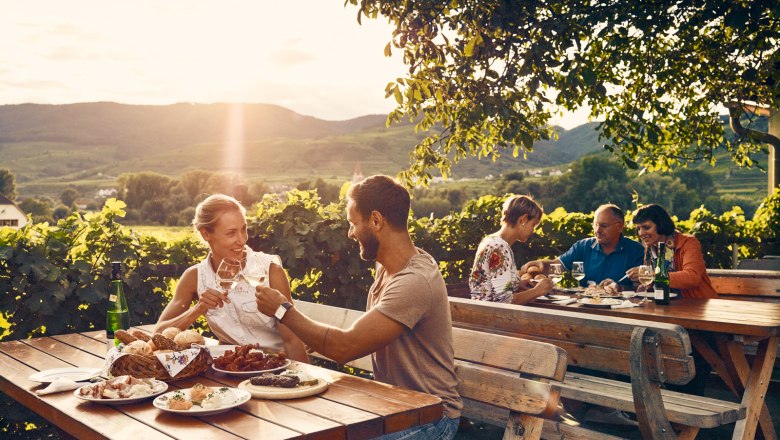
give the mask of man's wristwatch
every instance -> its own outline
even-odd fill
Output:
[[[288,309],[292,308],[292,304],[288,302],[283,302],[277,309],[274,314],[275,318],[279,321],[281,321]]]

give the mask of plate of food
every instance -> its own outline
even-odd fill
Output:
[[[73,391],[74,395],[80,399],[92,402],[113,405],[134,403],[164,393],[168,388],[168,384],[164,382],[154,379],[141,379],[126,375],[95,383],[83,386]]]
[[[77,382],[89,380],[97,376],[102,372],[102,368],[85,368],[68,367],[64,368],[58,368],[45,370],[34,373],[29,376],[28,380],[41,383],[51,383],[58,379],[65,379]]]
[[[305,372],[296,370],[286,370],[278,374],[267,373],[247,379],[239,384],[237,388],[248,391],[254,398],[263,399],[289,399],[305,397],[321,393],[327,389],[329,385],[326,381],[312,376]]]
[[[580,304],[587,307],[608,308],[614,305],[618,305],[622,303],[622,301],[616,299],[610,298],[596,297],[591,298],[581,298],[576,302]]]
[[[544,295],[537,297],[537,300],[544,301],[558,301],[568,299],[571,297],[568,295],[563,295],[547,294],[549,295]]]
[[[213,359],[213,363],[212,367],[215,371],[229,375],[242,376],[256,376],[268,372],[276,372],[285,369],[291,364],[291,360],[287,358],[284,352],[277,353],[267,350],[261,349],[258,344],[252,344],[250,345],[221,345],[208,348]]]
[[[181,415],[198,416],[212,415],[224,412],[241,405],[251,399],[251,394],[247,391],[229,387],[209,387],[199,383],[191,388],[172,391],[154,398],[153,405],[160,410]]]

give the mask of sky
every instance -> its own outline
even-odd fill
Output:
[[[384,98],[385,85],[406,72],[399,50],[389,58],[384,56],[384,48],[391,38],[392,26],[382,19],[362,19],[362,26],[356,22],[357,6],[344,6],[344,0],[135,0],[131,1],[93,0],[0,0],[0,104],[38,103],[43,104],[108,101],[130,104],[153,104],[234,102],[278,104],[299,113],[329,120],[342,120],[370,114],[386,114],[396,106],[393,98]],[[586,122],[586,113],[555,118],[554,123],[570,128]]]

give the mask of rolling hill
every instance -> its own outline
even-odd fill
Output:
[[[328,121],[299,114],[279,106],[263,104],[178,104],[161,106],[129,105],[107,102],[60,105],[25,104],[0,106],[0,167],[9,168],[16,176],[20,196],[48,195],[56,197],[66,186],[75,186],[84,194],[99,188],[111,187],[120,173],[152,171],[175,177],[190,169],[240,172],[249,180],[261,179],[271,183],[290,183],[314,177],[348,179],[359,162],[365,174],[383,173],[394,174],[408,166],[410,151],[425,135],[415,132],[412,123],[385,126],[385,115],[369,115],[344,121]],[[509,170],[560,166],[575,160],[583,155],[601,150],[593,122],[568,130],[559,129],[559,139],[554,142],[538,142],[526,158],[513,158],[510,151],[498,161],[466,159],[453,168],[453,177],[481,177],[500,174]],[[723,173],[740,180],[740,189],[766,177],[759,171],[749,171],[745,179],[724,161]]]

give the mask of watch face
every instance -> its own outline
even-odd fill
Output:
[[[274,315],[275,316],[277,320],[281,320],[290,306],[289,303],[284,303],[278,307]]]

